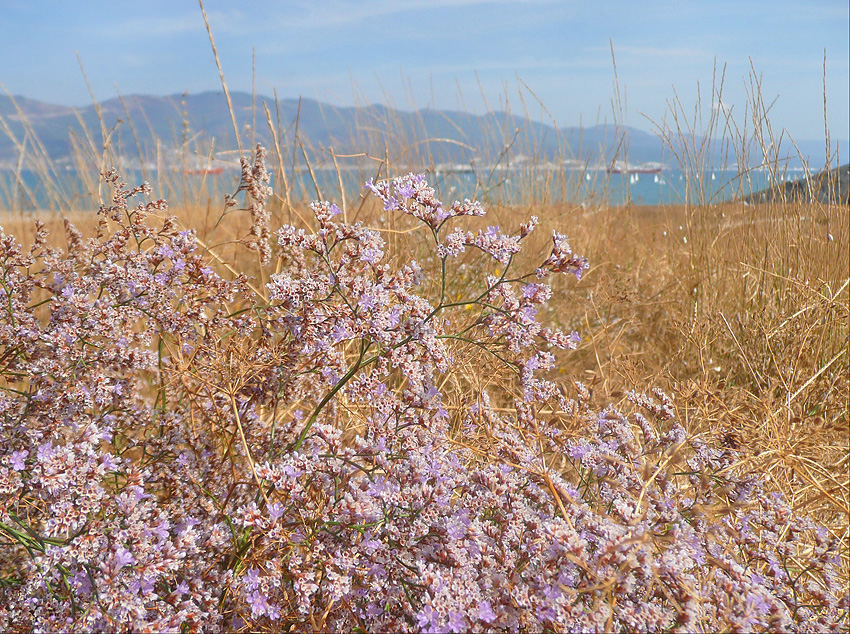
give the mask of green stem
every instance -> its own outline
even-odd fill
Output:
[[[319,414],[325,406],[338,392],[356,373],[362,366],[365,353],[369,346],[364,339],[361,343],[361,348],[359,356],[355,363],[337,383],[333,388],[322,400],[314,410],[304,427],[294,447],[295,451],[299,451],[309,431],[315,422]]]

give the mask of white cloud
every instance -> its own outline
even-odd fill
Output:
[[[354,3],[344,0],[334,0],[323,2],[298,0],[286,4],[286,15],[275,17],[271,15],[258,27],[265,30],[271,27],[288,29],[334,27],[359,24],[367,20],[374,20],[407,13],[416,13],[433,14],[440,9],[461,8],[491,5],[561,6],[568,3],[557,0],[377,0],[367,3]]]
[[[613,46],[614,56],[618,59],[623,58],[627,59],[632,58],[662,58],[666,59],[687,58],[692,61],[699,59],[711,59],[715,56],[707,52],[699,49],[679,47],[658,47],[623,45],[617,45],[616,42]],[[611,53],[611,47],[586,47],[585,51],[596,55],[603,53],[610,57]]]
[[[202,34],[206,32],[201,12],[197,10],[186,14],[162,16],[150,14],[138,15],[99,25],[92,30],[94,34],[101,37],[112,37],[125,38],[129,35],[139,37],[170,37],[191,34]],[[207,16],[214,36],[221,34],[239,34],[244,32],[246,26],[246,19],[243,13],[237,10],[219,11],[207,11]]]

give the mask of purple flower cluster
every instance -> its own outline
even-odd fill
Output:
[[[426,183],[425,176],[411,173],[391,180],[375,182],[371,180],[366,183],[366,188],[383,201],[385,211],[395,211],[400,210],[422,221],[436,232],[448,218],[467,216],[485,216],[485,211],[479,202],[466,199],[462,202],[456,201],[446,210],[442,202],[436,198],[436,191]]]
[[[576,348],[578,334],[558,332],[537,321],[552,293],[544,278],[552,272],[582,273],[588,266],[556,232],[552,253],[530,272],[514,272],[514,258],[537,223],[535,218],[510,235],[494,227],[476,234],[451,224],[485,212],[476,201],[443,205],[421,175],[368,184],[389,212],[407,214],[429,228],[441,279],[434,282],[416,261],[390,259],[379,229],[339,221],[335,204],[314,203],[314,228],[283,226],[277,233],[281,268],[259,293],[243,275],[230,280],[217,274],[215,259],[200,252],[194,234],[171,219],[156,225],[146,219],[165,210],[165,202],[128,203],[148,188],[128,189],[110,172],[113,195],[97,237],[88,240],[67,224],[68,253],[48,248],[42,226],[29,252],[0,230],[0,426],[0,628],[10,631],[335,630],[456,632],[506,630],[830,631],[847,626],[848,600],[838,581],[835,539],[745,474],[734,473],[732,452],[688,439],[666,394],[629,395],[641,412],[592,411],[581,385],[574,400],[543,374],[556,364],[551,350]],[[504,393],[448,393],[449,379],[470,342],[517,377]],[[466,248],[498,261],[504,272],[484,277],[463,298],[448,300],[444,270]],[[260,148],[252,164],[244,160],[242,181],[254,201],[250,247],[267,260],[266,173]],[[584,438],[566,438],[551,412],[567,412],[587,425]]]

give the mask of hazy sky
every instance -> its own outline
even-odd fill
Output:
[[[430,107],[483,112],[482,92],[491,109],[502,107],[506,98],[515,112],[522,112],[521,95],[533,117],[547,120],[534,94],[560,126],[613,121],[614,73],[612,42],[621,92],[627,111],[625,123],[648,130],[665,116],[669,101],[678,97],[691,111],[700,86],[704,102],[710,103],[713,71],[726,65],[723,102],[742,123],[753,62],[767,104],[776,100],[770,113],[773,126],[799,139],[823,139],[823,58],[825,49],[828,122],[833,140],[850,138],[850,64],[850,3],[846,0],[652,0],[648,1],[496,0],[328,0],[242,1],[206,0],[205,5],[229,89],[251,91],[254,56],[256,92],[283,98],[305,96],[341,105],[379,102],[407,109]],[[169,94],[220,89],[220,81],[198,3],[191,0],[83,1],[0,0],[0,83],[9,93],[60,104],[83,105],[90,102],[77,54],[99,101],[122,93]]]

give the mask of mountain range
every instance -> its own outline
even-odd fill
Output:
[[[365,153],[383,157],[388,149],[394,160],[415,164],[489,165],[530,159],[600,164],[627,160],[630,164],[657,163],[677,167],[684,148],[700,148],[704,140],[667,132],[666,143],[658,135],[639,129],[608,124],[560,128],[503,110],[479,115],[466,112],[429,109],[409,111],[378,105],[340,107],[310,99],[281,99],[231,92],[232,111],[222,91],[164,96],[135,95],[115,98],[81,108],[49,104],[19,96],[0,96],[0,168],[26,167],[41,157],[58,166],[75,166],[82,156],[95,161],[107,144],[124,161],[167,162],[189,155],[203,165],[211,154],[224,165],[236,164],[234,122],[240,133],[243,149],[254,141],[273,147],[272,129],[284,156],[307,158],[312,165],[328,164],[337,156]],[[737,156],[730,146],[714,141],[699,160],[706,167],[734,164]],[[810,166],[817,168],[824,164],[824,141],[797,141],[797,147]],[[801,164],[795,145],[786,141],[784,153],[792,157],[789,167]],[[761,163],[761,153],[750,145],[749,165]]]

